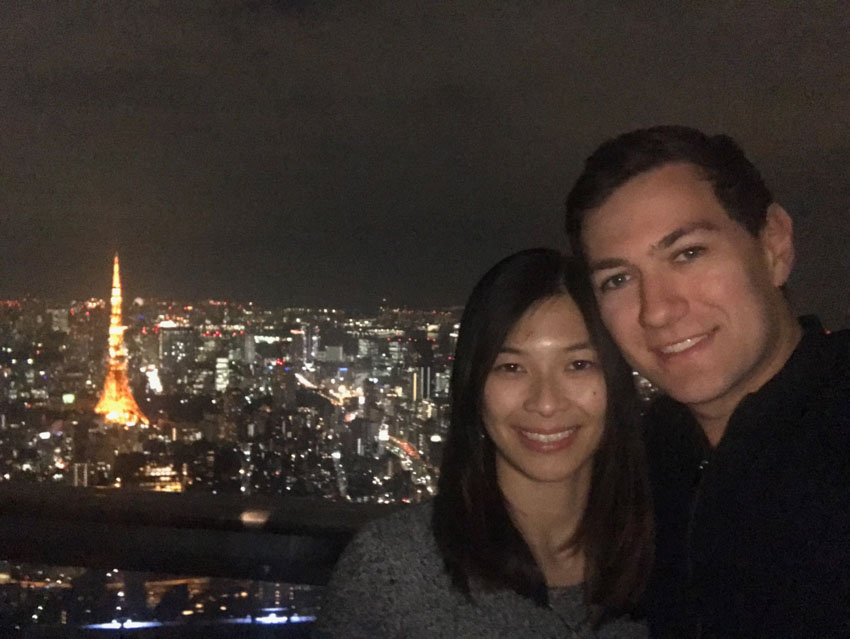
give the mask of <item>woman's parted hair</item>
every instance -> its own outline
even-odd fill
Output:
[[[601,613],[628,610],[640,600],[651,565],[653,526],[643,447],[637,422],[640,408],[631,373],[601,323],[591,289],[581,264],[552,249],[529,249],[507,257],[488,271],[474,288],[463,313],[451,380],[452,413],[433,513],[433,531],[454,586],[469,594],[471,580],[485,587],[508,588],[545,606],[548,601],[547,588],[541,571],[510,516],[496,478],[495,449],[484,429],[481,405],[485,380],[510,330],[533,305],[557,295],[570,295],[582,313],[603,367],[607,390],[607,409],[604,433],[594,459],[590,491],[585,511],[572,542],[586,554],[586,599],[598,618]]]

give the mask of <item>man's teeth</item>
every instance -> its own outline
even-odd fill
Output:
[[[671,345],[666,346],[661,349],[661,352],[665,354],[672,354],[684,351],[691,347],[698,342],[702,340],[704,336],[700,335],[695,337],[689,338]]]
[[[543,443],[549,443],[559,441],[564,439],[571,435],[575,431],[577,427],[571,427],[566,430],[553,433],[540,433],[523,430],[521,431],[524,436],[532,440]]]

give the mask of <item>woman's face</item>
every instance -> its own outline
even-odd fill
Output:
[[[606,406],[606,387],[598,354],[593,346],[584,320],[575,302],[568,295],[559,295],[534,304],[511,329],[485,381],[482,416],[485,427],[496,448],[496,466],[500,481],[568,482],[589,481],[592,457],[597,449],[603,432]]]

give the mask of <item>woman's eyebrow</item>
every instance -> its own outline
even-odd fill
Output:
[[[502,346],[498,352],[499,354],[503,353],[514,354],[520,354],[524,351],[518,348],[509,346]]]
[[[584,350],[595,350],[593,344],[588,341],[584,341],[573,344],[567,346],[562,349],[565,352],[570,352]],[[499,355],[503,353],[510,354],[523,354],[524,350],[516,347],[508,346],[504,346],[498,350]]]

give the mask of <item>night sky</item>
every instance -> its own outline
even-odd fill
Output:
[[[32,294],[60,300],[109,295],[112,252],[120,250],[126,297],[213,298],[281,305],[323,305],[370,310],[380,301],[424,307],[460,304],[477,278],[494,261],[514,250],[537,245],[563,246],[562,213],[564,198],[586,155],[601,141],[625,130],[660,123],[679,123],[730,134],[742,144],[797,223],[798,259],[790,290],[799,312],[818,312],[833,329],[850,321],[850,7],[846,2],[521,2],[517,0],[373,1],[63,2],[0,2],[0,298]]]

